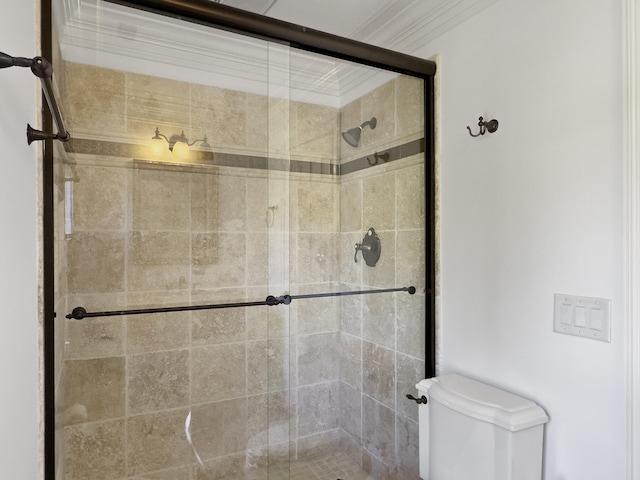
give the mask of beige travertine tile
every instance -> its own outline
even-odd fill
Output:
[[[290,391],[286,390],[247,397],[250,406],[247,424],[248,439],[246,448],[248,462],[253,466],[266,465],[268,460],[267,456],[269,444],[285,444],[289,442],[290,434],[290,421],[293,417]]]
[[[363,392],[367,395],[384,404],[391,408],[395,407],[396,384],[394,351],[368,342],[363,342]]]
[[[198,132],[191,132],[189,128],[190,115],[189,100],[191,87],[188,83],[174,80],[127,72],[126,77],[127,100],[126,107],[126,125],[129,134],[134,136],[142,141],[149,140],[153,137],[155,128],[158,127],[165,136],[170,137],[175,134],[179,134],[184,130],[187,137],[191,139],[202,138]]]
[[[289,342],[285,339],[274,339],[252,342],[247,345],[248,356],[247,387],[248,394],[256,394],[284,390],[288,389],[289,381],[290,362],[289,353]]]
[[[366,472],[370,472],[368,478],[391,480],[396,480],[396,468],[387,464],[382,461],[368,450],[364,449],[363,452],[363,468]]]
[[[334,429],[338,427],[338,400],[339,396],[338,381],[318,384],[298,388],[298,417],[297,421],[298,425],[298,436],[302,437]]]
[[[359,232],[363,230],[362,221],[362,183],[359,181],[350,181],[341,183],[340,190],[340,230],[342,233],[355,231]]]
[[[191,271],[193,288],[200,289],[207,289],[225,287],[235,287],[245,285],[246,259],[246,234],[242,233],[220,233],[218,236],[218,263],[211,265],[201,265],[193,266]]]
[[[336,281],[336,265],[338,238],[337,234],[329,233],[319,233],[313,234],[301,233],[296,236],[297,242],[297,249],[294,254],[296,259],[296,275],[291,277],[294,283],[318,283]]]
[[[219,237],[218,233],[213,232],[211,233],[191,233],[191,264],[194,266],[216,265],[219,261],[219,256],[218,249]]]
[[[245,308],[230,308],[228,309],[218,309],[194,311],[192,314],[192,341],[193,345],[206,345],[242,341],[246,339],[246,329]],[[224,300],[225,295],[218,293],[212,293],[207,302],[212,304],[225,303],[233,303],[228,300]]]
[[[270,247],[268,243],[268,235],[265,233],[247,233],[247,274],[246,276],[248,285],[267,285],[269,273],[268,270],[268,260],[270,251]]]
[[[183,290],[189,288],[190,268],[190,258],[189,254],[190,236],[188,232],[143,232],[135,231],[128,234],[128,251],[129,259],[127,277],[129,291],[144,291]]]
[[[314,298],[293,302],[289,308],[297,320],[297,334],[308,334],[326,332],[333,332],[339,330],[339,299],[335,297],[326,297],[324,298]],[[297,287],[294,293],[306,294],[327,293],[338,291],[337,287],[327,284],[322,285],[305,285]]]
[[[129,233],[128,238],[129,259],[130,265],[144,267],[166,266],[177,267],[183,267],[190,264],[189,258],[190,254],[190,235],[186,232],[146,231],[134,231]],[[199,257],[203,255],[198,252]]]
[[[161,169],[155,168],[136,168],[133,173],[132,198],[132,229],[137,230],[184,230],[190,227],[190,219],[191,205],[190,192],[191,174],[166,167]]]
[[[197,138],[201,138],[206,133],[211,146],[231,146],[235,148],[247,146],[247,131],[248,115],[246,93],[209,86],[191,84],[191,115],[194,128],[198,130]],[[251,106],[255,106],[255,100]]]
[[[290,158],[290,114],[289,99],[270,97],[268,100],[268,146],[269,156],[277,158]]]
[[[396,463],[398,471],[398,478],[402,480],[420,478],[419,457],[419,440],[418,435],[419,431],[417,422],[401,415],[396,416],[396,440],[397,444],[396,448],[398,453]]]
[[[215,167],[208,170],[145,167],[125,173],[106,166],[83,166],[81,183],[76,184],[76,229],[132,229],[120,242],[132,257],[126,282],[97,289],[88,274],[69,273],[69,285],[98,293],[134,291],[125,295],[130,303],[155,304],[215,303],[210,293],[221,287],[233,287],[219,298],[234,301],[263,300],[266,294],[300,293],[409,285],[420,272],[414,249],[424,226],[423,166],[401,161],[350,176],[342,185],[329,181],[311,182],[309,177],[255,173],[247,177]],[[127,351],[131,356],[131,411],[166,407],[185,386],[175,372],[186,368],[179,358],[159,370],[163,359],[194,342],[193,385],[190,392],[198,404],[220,399],[232,409],[211,411],[243,418],[235,401],[245,405],[247,393],[284,390],[270,395],[269,427],[252,408],[245,425],[247,442],[254,440],[260,466],[267,451],[284,460],[296,452],[306,459],[287,471],[290,480],[367,478],[337,474],[327,477],[327,464],[307,462],[306,454],[326,449],[340,438],[342,448],[360,461],[379,478],[412,478],[410,440],[414,404],[399,403],[396,413],[384,408],[414,382],[424,358],[424,296],[402,293],[299,301],[288,307],[266,307],[95,320],[90,323],[70,322],[68,354],[77,358],[123,354],[122,330],[128,330]],[[174,90],[167,105],[160,105],[155,91],[180,86],[175,82],[129,77],[132,100],[130,132],[150,137],[157,122],[164,134],[184,132],[193,139],[206,127],[210,143],[244,154],[271,151],[272,156],[331,161],[341,149],[343,158],[356,158],[393,143],[390,133],[395,129],[402,138],[416,136],[422,121],[416,95],[420,93],[419,81],[403,77],[339,110],[200,86]],[[129,476],[162,480],[177,477],[184,480],[194,458],[189,447],[181,460],[165,450],[159,455],[144,449],[163,449],[163,422],[155,426],[141,416],[131,429],[155,431],[147,448],[140,439],[129,438],[133,454]],[[194,467],[194,478],[261,479],[258,465],[247,471],[247,458],[232,425],[228,446],[237,445],[241,454],[225,456],[211,442],[205,468]],[[354,243],[361,241],[368,227],[375,227],[382,239],[382,258],[374,269],[353,261]],[[365,451],[360,448],[359,416],[355,411],[363,381],[361,369],[368,375],[365,387],[368,401],[379,408],[377,424],[364,435]],[[346,130],[376,115],[377,130],[365,129],[360,149],[350,147],[339,137],[338,116]],[[385,434],[372,429],[386,429],[406,458],[406,470],[399,469],[394,457],[387,456]],[[151,388],[142,388],[145,375],[162,378],[163,373],[171,378]],[[289,383],[330,381],[303,387],[287,400]],[[339,345],[341,354],[330,360],[320,346]],[[393,315],[394,303],[397,309],[397,339],[394,344],[393,322],[379,321]],[[187,91],[193,131],[180,102]],[[272,228],[267,228],[266,214],[270,206],[276,207]],[[91,261],[109,265],[114,257],[108,253]],[[343,384],[333,392],[332,385],[340,370]],[[287,420],[299,410],[300,418],[289,427]],[[372,359],[382,362],[378,372],[368,365]],[[101,308],[127,304],[118,298]],[[184,416],[174,422],[178,431],[184,429]],[[361,335],[375,344],[366,342],[364,363]],[[69,241],[69,258],[78,252]],[[177,381],[176,391],[162,390]],[[388,373],[398,371],[398,385]],[[397,423],[385,422],[390,411]],[[154,403],[153,395],[170,400]],[[349,397],[339,409],[339,397]],[[105,248],[91,248],[90,256]],[[343,234],[333,234],[338,223]],[[338,278],[348,285],[333,285]],[[328,342],[315,342],[326,335]],[[196,427],[206,429],[206,421]]]
[[[247,222],[246,229],[251,232],[267,233],[268,225],[274,226],[277,215],[283,215],[282,208],[270,201],[268,194],[268,179],[266,177],[252,177],[246,178],[247,195],[246,200]],[[276,208],[269,211],[270,207]]]
[[[298,381],[299,385],[305,385],[339,379],[339,356],[337,351],[339,336],[337,332],[299,336],[298,345]]]
[[[364,179],[362,188],[363,192],[363,224],[366,229],[370,228],[374,228],[377,232],[385,230],[391,230],[396,227],[395,220],[395,186],[393,173],[389,174],[379,175]]]
[[[362,395],[360,390],[352,387],[341,381],[340,384],[340,428],[349,434],[353,438],[359,441],[362,435]]]
[[[62,404],[61,411],[76,405],[82,405],[86,410],[86,421],[92,421],[110,419],[123,416],[125,411],[125,362],[124,357],[112,357],[108,358],[77,360],[68,360],[64,362],[61,384],[62,391],[57,400]]]
[[[185,312],[159,313],[158,314],[131,316],[127,317],[127,351],[131,354],[188,347],[189,341],[189,314]]]
[[[339,431],[337,428],[325,431],[306,436],[299,437],[297,441],[297,458],[299,462],[316,457],[318,455],[334,453],[339,444]]]
[[[247,398],[241,398],[194,406],[192,410],[191,423],[191,431],[193,446],[202,460],[207,460],[232,453],[245,452],[247,444],[247,426],[249,414],[249,408]]]
[[[398,231],[397,235],[396,252],[396,276],[398,284],[404,286],[410,284],[416,287],[418,292],[423,292],[425,287],[425,234],[424,230],[409,230],[405,231]]]
[[[193,480],[245,480],[247,468],[246,465],[246,455],[244,454],[236,454],[215,458],[199,464],[194,465],[192,472]]]
[[[157,472],[147,473],[135,477],[134,480],[177,480],[175,479],[184,480],[189,480],[191,477],[191,465],[187,465],[182,467],[172,468]]]
[[[358,469],[360,473],[366,480],[367,476],[363,469],[361,469],[363,450],[361,443],[361,438],[355,438],[348,434],[342,429],[340,431],[340,442],[339,446],[341,454],[348,458],[353,467]],[[358,478],[355,471],[353,473],[353,477]]]
[[[424,80],[419,78],[402,75],[394,80],[396,95],[396,114],[397,128],[396,135],[400,138],[416,134],[424,134]]]
[[[291,203],[292,221],[291,228],[297,231],[304,232],[320,232],[331,233],[336,231],[337,227],[338,211],[337,207],[338,203],[338,196],[339,192],[336,185],[331,183],[309,182],[302,182],[296,182],[295,188],[291,191],[295,195]]]
[[[203,403],[246,395],[247,388],[246,367],[246,346],[242,343],[236,344],[224,344],[192,349],[192,402],[197,403]]]
[[[136,414],[184,406],[189,403],[189,350],[176,350],[162,352],[148,353],[129,356],[127,366],[128,410],[130,414]]]
[[[249,120],[246,127],[247,131],[247,146],[253,150],[258,154],[266,154],[268,146],[268,101],[266,95],[257,95],[246,93],[246,107]]]
[[[363,445],[370,453],[384,462],[388,465],[392,465],[395,460],[395,415],[393,410],[365,395],[363,399]],[[365,462],[365,469],[371,470],[375,465],[367,466]],[[374,478],[386,478],[375,475]]]
[[[63,334],[59,336],[65,341],[64,350],[60,349],[60,352],[64,351],[67,358],[91,358],[120,356],[124,354],[124,342],[125,336],[123,319],[119,317],[99,317],[81,321],[73,320],[66,320],[66,339]],[[82,306],[89,312],[95,312],[125,309],[127,306],[125,293],[108,294],[103,292],[97,294],[88,294],[68,295],[67,300],[67,311],[56,311],[60,320],[55,323],[62,325],[62,314],[70,313],[76,306]]]
[[[86,135],[113,138],[121,138],[128,132],[124,120],[126,102],[125,95],[125,72],[107,69],[89,65],[65,62],[67,96],[63,96],[66,105],[65,112],[67,122],[73,127],[74,135],[81,136]]]
[[[396,220],[398,229],[424,229],[425,223],[425,200],[424,177],[424,165],[417,165],[412,167],[397,171],[395,178],[396,184],[395,188],[396,196]]]
[[[363,304],[362,314],[363,316],[363,338],[369,342],[390,348],[395,348],[396,342],[396,324],[395,320],[396,316],[394,299],[392,294],[388,293],[365,295],[362,300]]]
[[[363,385],[362,381],[363,377],[362,368],[362,339],[357,336],[350,335],[344,332],[340,332],[340,380],[352,387],[361,391]]]
[[[197,174],[193,173],[191,177],[191,196],[190,200],[191,204],[190,214],[192,231],[201,231],[215,233],[219,228],[219,209],[218,204],[220,175],[215,173],[209,174]],[[214,172],[220,171],[217,168]]]
[[[75,171],[78,180],[73,182],[73,206],[74,228],[82,230],[121,230],[125,227],[128,184],[128,171],[123,169],[77,165]]]
[[[360,144],[363,149],[370,148],[388,143],[396,136],[395,83],[391,81],[366,94],[362,98],[362,122],[369,120],[374,116],[377,120],[377,124],[375,129],[365,128],[362,135]]]
[[[362,336],[362,296],[356,295],[351,296],[345,296],[340,298],[340,324],[339,331],[357,336]],[[349,291],[348,287],[344,286],[341,291]]]
[[[132,354],[154,351],[178,349],[188,346],[190,342],[190,312],[168,312],[155,314],[131,315],[126,317],[127,327],[127,353]],[[188,291],[177,291],[171,292],[160,291],[156,292],[134,292],[128,294],[130,308],[150,308],[186,305],[190,303]]]
[[[189,412],[188,408],[127,417],[127,474],[131,476],[184,465],[191,463],[192,457],[192,450],[184,435],[185,421]]]
[[[68,252],[67,258],[68,266],[68,285],[70,293],[81,293],[118,292],[124,290],[124,233],[105,232],[76,232],[72,235],[67,244]]]
[[[75,359],[82,358],[90,358],[107,357],[124,354],[124,319],[115,317],[108,317],[104,318],[94,318],[88,321],[67,320],[66,345],[65,345],[67,357]]]
[[[246,230],[247,216],[247,190],[246,179],[243,177],[227,175],[220,175],[218,185],[218,196],[217,203],[218,207],[219,231],[226,232],[243,232]]]
[[[362,276],[363,268],[367,268],[360,251],[356,258],[355,243],[362,243],[363,239],[366,234],[366,230],[358,230],[360,231],[340,234],[339,256],[339,266],[338,270],[341,282],[359,287],[352,290],[359,290],[360,286],[363,282]]]
[[[335,108],[307,103],[297,102],[291,102],[291,154],[297,158],[317,158],[329,163],[337,157],[336,146],[338,132],[339,110]]]
[[[425,311],[425,297],[419,292],[414,295],[409,295],[405,293],[396,294],[397,324],[397,350],[408,355],[424,360],[425,356],[425,330],[426,326]]]
[[[87,423],[65,428],[63,432],[64,438],[64,479],[80,479],[111,480],[126,477],[125,464],[125,428],[124,421],[120,419],[114,421],[94,423]]]

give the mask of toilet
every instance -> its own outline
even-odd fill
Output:
[[[457,374],[452,374],[423,380],[416,385],[420,397],[425,396],[428,402],[419,405],[419,441],[420,475],[423,480],[541,480],[542,469],[543,428],[548,419],[544,410],[532,401]]]

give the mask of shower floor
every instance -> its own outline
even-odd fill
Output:
[[[289,464],[273,465],[269,467],[268,480],[367,480],[369,477],[367,473],[348,456],[340,452],[320,455],[293,462]],[[257,472],[256,480],[265,480],[264,473]],[[246,480],[254,480],[253,475]]]

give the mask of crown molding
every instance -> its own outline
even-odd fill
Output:
[[[139,11],[112,3],[87,0],[65,0],[54,3],[54,17],[64,60],[114,69],[272,96],[285,96],[293,100],[336,107],[341,107],[397,75],[292,48],[285,62],[274,61],[273,57],[284,58],[271,50],[284,48],[261,40],[171,18]],[[427,42],[470,17],[497,0],[395,0],[385,3],[362,21],[352,35],[342,31],[343,36],[409,54],[416,51]],[[269,90],[268,77],[281,78],[288,74],[287,89]],[[279,6],[286,0],[278,0]]]

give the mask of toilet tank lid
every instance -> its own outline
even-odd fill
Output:
[[[491,386],[457,374],[452,374],[423,380],[416,385],[420,395],[425,395],[429,398],[458,412],[476,419],[495,424],[510,431],[514,432],[545,423],[549,420],[544,410],[532,401]]]

